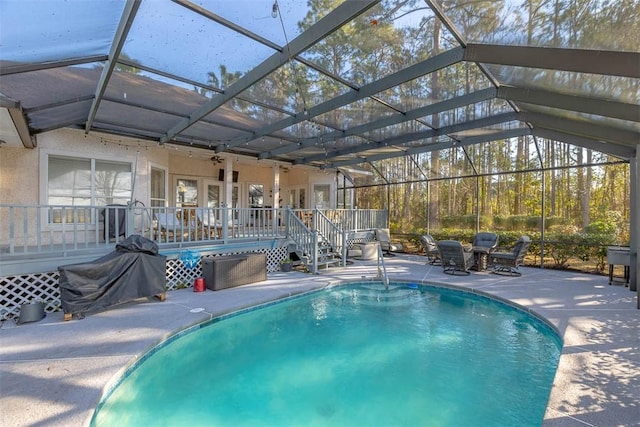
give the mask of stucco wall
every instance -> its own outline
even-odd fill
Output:
[[[38,199],[39,177],[39,155],[37,149],[14,148],[10,147],[0,148],[0,204],[36,204]]]
[[[131,162],[137,173],[134,192],[134,198],[148,204],[150,188],[149,178],[150,166],[166,168],[168,172],[168,190],[170,203],[174,202],[172,194],[176,177],[193,177],[203,180],[218,181],[218,172],[226,163],[212,163],[208,152],[194,150],[190,158],[188,149],[181,148],[177,150],[170,146],[158,146],[152,142],[100,134],[93,132],[87,135],[80,129],[62,129],[37,135],[37,148],[33,149],[5,147],[0,148],[0,203],[9,204],[46,204],[46,155],[51,154],[90,157],[106,160]],[[242,197],[246,198],[247,183],[261,183],[265,185],[265,204],[272,205],[273,175],[273,164],[263,161],[259,163],[249,158],[233,162],[233,169],[239,171],[239,182],[242,187]],[[335,191],[335,180],[331,174],[299,166],[286,168],[280,170],[280,187],[284,194],[289,188],[306,188],[309,199],[315,183],[326,183],[332,185],[332,195]]]

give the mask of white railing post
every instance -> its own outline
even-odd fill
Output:
[[[312,270],[312,274],[318,274],[318,235],[317,231],[314,230],[312,233],[312,253],[313,257],[312,262],[313,267]]]
[[[222,211],[221,225],[222,229],[222,237],[223,241],[227,241],[228,240],[229,218],[229,209],[227,209],[225,203],[223,202],[221,203]]]
[[[354,230],[358,230],[359,229],[358,212],[358,208],[356,207],[354,207],[353,211],[352,209],[352,214]]]
[[[342,237],[341,235],[342,241],[342,265],[344,268],[347,264],[347,233],[346,231],[343,227],[341,230]]]

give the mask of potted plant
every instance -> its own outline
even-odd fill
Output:
[[[292,271],[292,261],[290,258],[286,258],[282,260],[280,264],[280,270],[283,272],[288,272]]]

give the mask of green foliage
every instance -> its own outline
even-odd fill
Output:
[[[546,259],[550,258],[554,268],[565,269],[573,268],[572,260],[591,263],[594,271],[601,272],[605,271],[607,245],[611,245],[615,239],[610,226],[605,224],[596,224],[589,228],[589,232],[579,232],[575,226],[553,226],[554,230],[546,233],[544,247]],[[512,249],[516,241],[524,234],[533,239],[527,256],[531,265],[540,265],[541,235],[539,231],[517,230],[497,231],[489,229],[482,230],[497,232],[499,238],[498,249],[507,251]],[[456,240],[466,243],[471,243],[475,235],[474,228],[444,228],[437,230],[432,230],[431,234],[436,241],[443,240]],[[409,240],[419,248],[421,233],[410,236]]]
[[[610,222],[600,221],[596,221],[588,225],[585,230],[585,233],[592,234],[596,234],[606,236],[611,236],[612,239],[615,239],[616,231],[617,233],[617,228],[615,224]]]

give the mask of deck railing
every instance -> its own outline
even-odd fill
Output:
[[[243,208],[165,207],[147,207],[137,202],[127,205],[88,206],[38,205],[16,205],[0,204],[0,255],[26,255],[67,254],[74,251],[103,250],[110,248],[120,239],[131,234],[138,234],[156,242],[161,247],[178,247],[209,243],[221,243],[233,239],[270,239],[287,237],[292,230],[286,228],[288,212],[293,212],[304,226],[315,231],[314,213],[319,211],[302,209]],[[370,211],[334,209],[321,211],[337,228],[348,231],[387,227],[387,211],[377,210]]]
[[[340,225],[331,221],[327,215],[321,211],[318,211],[316,215],[315,226],[320,238],[324,239],[334,251],[336,253],[340,254],[340,265],[346,265],[347,246],[346,241],[347,231],[341,228]]]

